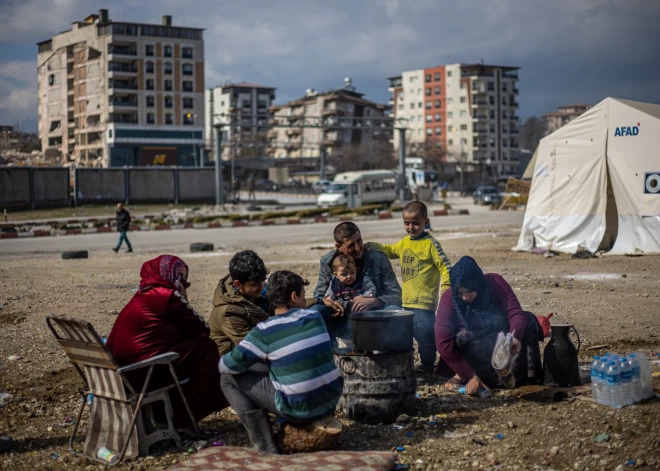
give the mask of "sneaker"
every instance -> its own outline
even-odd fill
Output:
[[[112,248],[112,250],[116,253],[118,253],[119,248],[118,250],[118,248]]]
[[[13,440],[8,435],[4,434],[0,434],[0,453],[3,452],[7,451],[11,449],[13,444]]]
[[[126,253],[131,253],[134,251],[132,249],[128,249],[127,251],[126,249]]]

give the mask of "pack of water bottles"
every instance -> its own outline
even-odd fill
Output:
[[[608,353],[601,357],[596,354],[590,367],[592,397],[596,402],[614,408],[619,408],[636,403],[653,395],[651,365],[645,356],[639,352],[621,356],[616,354]]]

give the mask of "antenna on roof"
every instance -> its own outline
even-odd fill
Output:
[[[482,58],[479,60],[481,61],[481,65],[484,65],[484,59]]]

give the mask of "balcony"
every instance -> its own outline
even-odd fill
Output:
[[[113,113],[109,115],[108,121],[114,123],[138,124],[138,118],[137,114],[125,114]]]
[[[512,134],[519,134],[519,130],[517,129],[510,129],[509,133]]]
[[[516,70],[507,70],[502,72],[502,77],[507,78],[511,78],[518,79],[518,71]]]
[[[482,148],[487,148],[487,142],[483,141],[473,141],[473,146],[475,149],[477,148],[484,149]]]
[[[133,90],[137,90],[137,81],[122,80],[112,79],[112,78],[108,80],[108,88],[110,89]]]
[[[488,132],[489,132],[487,127],[476,127],[473,129],[473,133],[474,135],[483,134],[488,134]]]
[[[513,121],[518,121],[519,119],[519,117],[514,115],[511,115],[509,119]]]
[[[512,90],[512,93],[517,94],[519,94],[519,89],[516,87],[515,86]]]
[[[134,63],[108,62],[108,72],[114,72],[126,74],[137,74],[137,65]]]
[[[296,135],[300,135],[302,132],[302,127],[291,127],[293,128],[288,128],[286,131],[286,135],[289,136]]]
[[[492,71],[481,70],[483,71],[473,70],[467,70],[461,72],[461,77],[465,78],[466,77],[470,77],[474,76],[481,77],[493,77],[495,73],[491,70]]]
[[[322,114],[323,116],[338,115],[345,115],[345,111],[340,109],[333,108],[323,109]]]
[[[472,108],[479,108],[488,107],[489,104],[487,100],[474,100],[472,103]]]
[[[515,108],[519,108],[519,103],[514,101],[511,101],[509,104],[509,106]]]
[[[123,96],[119,96],[111,95],[109,98],[109,103],[111,107],[120,108],[131,107],[138,107],[138,102],[136,95]]]
[[[473,122],[489,121],[488,115],[482,114],[475,114],[477,115],[473,115]]]
[[[121,56],[130,56],[134,57],[137,56],[137,46],[123,46],[112,44],[108,45],[108,54],[112,55]]]

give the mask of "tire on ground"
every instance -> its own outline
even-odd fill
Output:
[[[197,252],[212,252],[214,249],[214,244],[210,243],[193,243],[191,244],[190,245],[190,252],[194,253]]]
[[[68,251],[62,252],[61,257],[63,260],[74,259],[87,259],[89,256],[89,252],[86,250],[77,250],[73,251]]]

